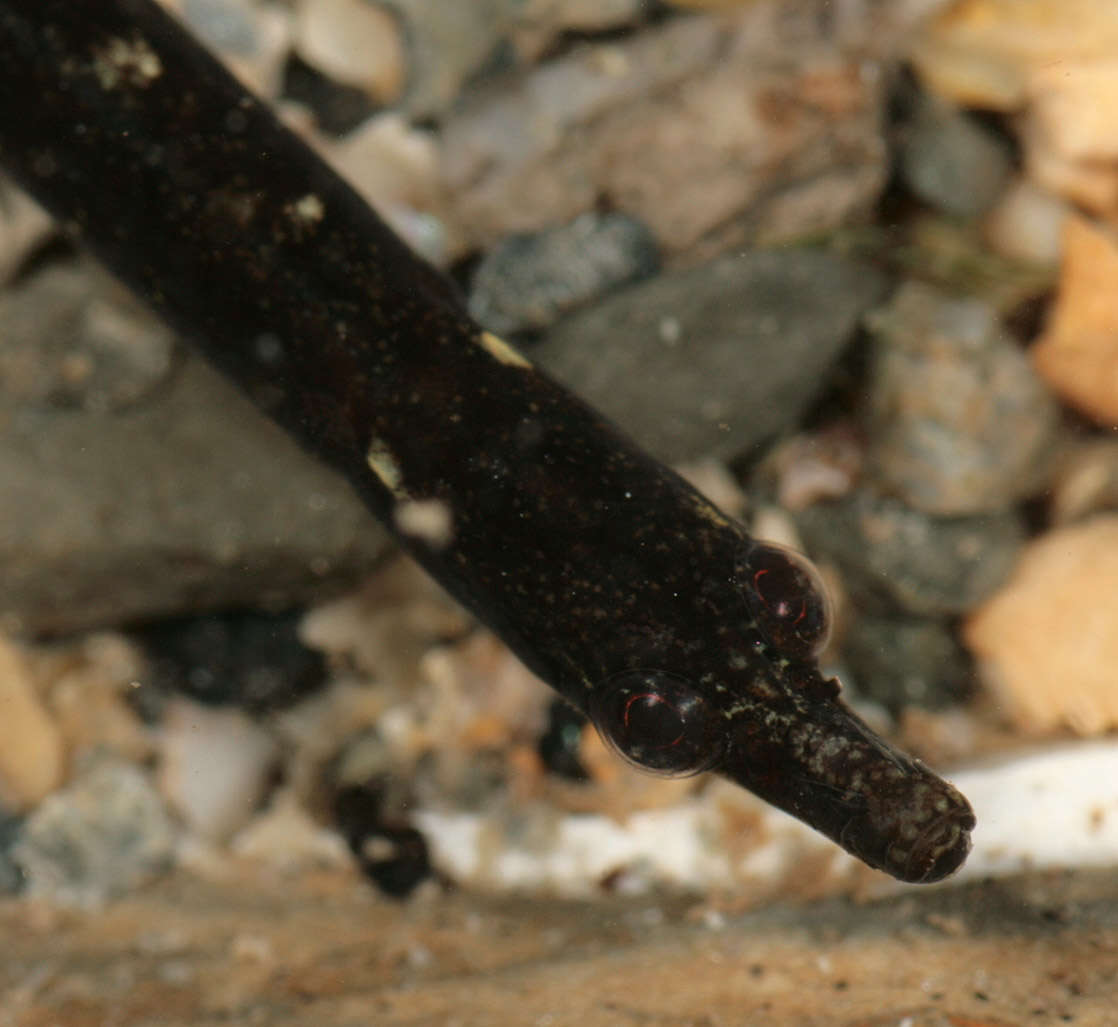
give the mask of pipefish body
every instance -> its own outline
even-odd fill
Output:
[[[826,603],[806,562],[760,542],[504,341],[473,324],[449,283],[410,252],[363,201],[152,0],[0,0],[0,162],[112,270],[313,453],[339,470],[412,555],[543,679],[584,712],[624,758],[658,773],[718,772],[814,827],[867,863],[908,882],[934,882],[957,870],[967,855],[975,816],[963,796],[923,765],[879,738],[840,700],[838,682],[823,678],[815,660],[826,633]]]

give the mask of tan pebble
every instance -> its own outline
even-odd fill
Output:
[[[428,132],[414,128],[396,113],[390,112],[371,117],[340,140],[319,140],[319,148],[329,162],[377,211],[409,245],[436,266],[445,266],[449,260],[448,246],[449,238],[442,212],[445,205],[445,196],[438,167],[438,151],[434,137]]]
[[[790,513],[785,509],[773,504],[759,505],[753,512],[749,524],[749,533],[757,540],[782,546],[802,552],[804,547],[794,520]]]
[[[623,823],[634,811],[666,808],[680,804],[695,791],[701,777],[666,777],[650,774],[628,763],[605,741],[589,721],[582,729],[578,753],[579,763],[586,771],[594,787],[589,789],[583,788],[583,810],[603,813]]]
[[[988,59],[982,56],[947,46],[936,46],[925,43],[914,52],[913,57],[929,90],[948,99],[960,106],[1005,111],[1014,110],[1023,102],[1026,82],[1024,75],[1010,63]]]
[[[65,664],[56,670],[49,687],[49,705],[69,750],[75,754],[95,750],[112,751],[135,762],[141,762],[151,755],[152,745],[151,737],[127,699],[128,691],[137,685],[142,677],[143,659],[137,649],[120,635],[106,633],[87,636],[67,651]]]
[[[1118,288],[1118,244],[1113,237],[1082,218],[1074,217],[1067,220],[1064,238],[1065,258],[1056,302],[1046,332],[1031,351],[1036,368],[1054,390],[1070,403],[1102,424],[1118,426],[1118,305],[1115,301]]]
[[[1100,439],[1077,444],[1065,450],[1049,482],[1048,505],[1050,523],[1057,526],[1086,519],[1091,514],[1118,509],[1118,440]]]
[[[22,265],[24,258],[54,230],[54,222],[50,215],[18,187],[4,179],[0,179],[0,282],[5,282],[15,274]]]
[[[1111,56],[1101,59],[1076,59],[1074,55],[1070,58],[1035,68],[1031,73],[1029,88],[1032,114],[1042,135],[1058,153],[1072,159],[1094,160],[1118,158],[1118,58]]]
[[[625,763],[602,738],[592,723],[588,722],[582,727],[579,750],[579,761],[587,772],[592,780],[600,784],[615,785],[628,769]]]
[[[1069,212],[1068,204],[1053,194],[1025,179],[1020,179],[1007,189],[997,204],[986,217],[983,228],[986,240],[998,253],[1008,258],[1037,264],[1054,265],[1061,259],[1064,222]]]
[[[337,81],[362,89],[379,102],[392,103],[402,95],[406,76],[406,58],[400,27],[396,17],[385,7],[362,0],[303,0],[298,7],[295,33],[297,50],[303,59]]]
[[[1118,208],[1118,171],[1112,162],[1101,160],[1076,158],[1063,153],[1041,134],[1034,118],[1023,120],[1020,135],[1021,143],[1024,150],[1027,176],[1045,191],[1060,196],[1092,213],[1111,214]]]
[[[290,13],[276,4],[259,3],[255,0],[223,0],[220,8],[217,3],[193,4],[185,7],[177,0],[162,0],[165,6],[195,34],[200,38],[241,82],[259,96],[272,100],[278,97],[283,86],[284,68],[291,48],[292,18]]]
[[[438,149],[433,134],[416,129],[394,112],[368,118],[340,140],[323,146],[326,157],[337,171],[374,206],[390,205],[429,209],[437,206],[442,193],[438,169]]]
[[[253,4],[248,10],[255,23],[257,44],[254,53],[247,55],[222,54],[232,71],[247,86],[259,95],[271,99],[277,98],[282,91],[285,65],[291,48],[292,27],[288,13],[275,6]]]
[[[702,458],[690,463],[676,467],[677,473],[722,511],[732,517],[741,517],[745,514],[747,503],[746,496],[725,464],[712,458]]]
[[[1032,543],[1023,553],[1014,574],[1002,590],[970,616],[964,627],[964,638],[978,661],[984,678],[1009,719],[1021,730],[1038,734],[1065,726],[1083,735],[1102,733],[1118,724],[1118,515],[1105,515],[1082,524],[1053,531]]]
[[[0,805],[12,812],[22,812],[34,806],[62,783],[64,771],[64,748],[60,731],[40,700],[29,664],[19,647],[0,637]]]
[[[405,205],[417,209],[429,209],[436,206],[441,196],[442,187],[439,175],[437,144],[431,133],[412,127],[396,113],[389,112],[369,118],[341,139],[324,146],[325,155],[335,169],[340,173],[373,205]]]
[[[293,707],[276,715],[271,722],[284,753],[284,781],[299,795],[313,803],[321,795],[323,769],[353,737],[374,729],[391,743],[402,735],[408,740],[416,733],[404,707],[403,714],[397,713],[402,707],[390,705],[393,689],[373,686],[366,680],[347,675]]]
[[[962,0],[948,5],[917,34],[911,48],[912,62],[928,88],[960,105],[1005,111],[1024,110],[1022,133],[1028,176],[1039,185],[1099,213],[1113,214],[1118,197],[1118,167],[1113,162],[1118,142],[1118,5],[1108,0]]]
[[[1027,77],[1015,63],[951,41],[932,36],[919,38],[913,42],[910,58],[928,90],[962,107],[973,107],[1003,111],[1014,111],[1024,102]]]
[[[961,0],[943,5],[939,14],[930,19],[916,40],[914,58],[918,71],[938,92],[962,104],[1008,110],[1021,104],[1033,73],[1048,68],[1067,68],[1080,62],[1111,57],[1118,46],[1118,6],[1107,0]]]
[[[536,746],[522,743],[510,746],[506,758],[506,766],[508,766],[510,799],[513,803],[522,804],[541,797],[552,780]]]
[[[286,787],[275,795],[268,809],[252,820],[231,840],[230,847],[234,853],[288,871],[306,870],[321,866],[346,867],[352,865],[352,858],[345,842],[340,835],[316,823],[299,802],[292,789]]]
[[[441,640],[463,634],[470,624],[468,615],[411,560],[402,557],[381,567],[360,590],[312,609],[301,622],[300,637],[305,644],[332,657],[350,662],[361,672],[382,681],[406,688],[416,681],[419,659],[426,650]]]
[[[475,749],[506,745],[513,739],[538,736],[546,728],[548,707],[554,696],[496,637],[486,632],[477,632],[457,643],[430,649],[419,661],[423,678],[432,691],[424,722],[437,747]]]
[[[671,6],[682,8],[713,10],[723,10],[748,6],[756,0],[667,0]]]

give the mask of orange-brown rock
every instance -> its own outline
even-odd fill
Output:
[[[1081,734],[1097,734],[1118,725],[1118,583],[1118,515],[1109,514],[1046,534],[1026,548],[1010,581],[968,619],[963,632],[1005,714],[1023,731],[1038,733],[1068,727]]]
[[[1032,351],[1036,369],[1066,401],[1101,424],[1118,426],[1118,302],[1118,239],[1081,218],[1069,218],[1064,233],[1065,256],[1056,302],[1047,329]]]

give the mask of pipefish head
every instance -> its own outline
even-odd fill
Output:
[[[750,541],[739,559],[733,583],[738,590],[738,618],[727,614],[729,599],[721,607],[718,647],[675,658],[665,653],[660,666],[631,668],[612,675],[591,693],[588,711],[607,742],[629,762],[656,774],[683,775],[713,770],[816,828],[859,859],[903,881],[929,883],[950,875],[966,860],[975,818],[964,796],[920,762],[881,740],[841,699],[839,682],[821,675],[815,661],[829,630],[829,609],[809,563],[781,549]]]

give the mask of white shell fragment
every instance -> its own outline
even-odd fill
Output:
[[[729,784],[713,781],[700,797],[669,808],[636,812],[621,822],[603,815],[567,814],[545,825],[504,824],[499,814],[422,811],[414,819],[429,841],[435,864],[465,886],[483,890],[539,891],[579,897],[599,893],[607,881],[624,881],[622,887],[639,892],[660,887],[695,890],[732,889],[735,894],[762,897],[786,891],[800,878],[813,895],[844,893],[867,885],[874,891],[926,886],[897,884],[867,870],[808,827]],[[1042,868],[1099,867],[1118,863],[1118,740],[1070,745],[1016,756],[994,765],[961,771],[948,776],[973,804],[978,822],[972,852],[962,870],[944,885]]]

